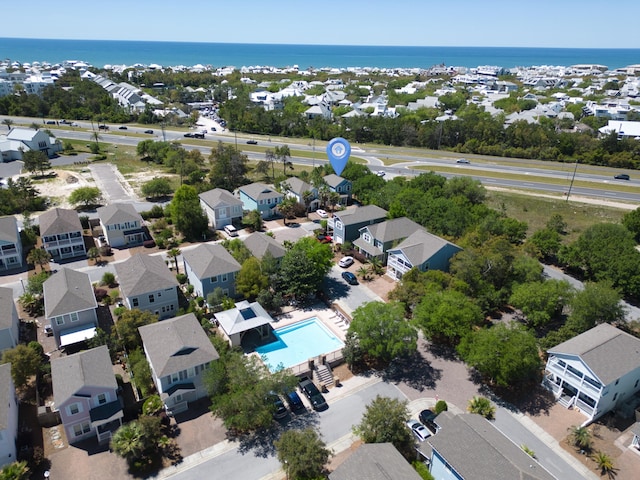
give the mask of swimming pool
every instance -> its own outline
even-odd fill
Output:
[[[276,371],[280,365],[286,368],[305,362],[310,358],[344,348],[344,343],[326,328],[316,317],[274,330],[274,333],[278,340],[269,344],[256,348],[257,353],[261,355],[272,372]]]

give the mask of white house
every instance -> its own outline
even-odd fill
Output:
[[[6,162],[14,160],[21,160],[24,151],[42,151],[49,157],[62,150],[62,145],[60,141],[52,137],[43,130],[28,128],[14,127],[5,135],[0,135],[0,150],[2,162]]]
[[[18,409],[15,390],[11,374],[11,363],[0,364],[0,468],[17,460],[16,455],[16,444],[18,432]]]
[[[234,220],[238,220],[242,219],[243,213],[243,206],[242,201],[226,190],[220,188],[216,188],[199,194],[200,204],[203,210],[206,214],[210,223],[214,229],[220,229],[227,225],[232,224]]]
[[[82,256],[86,254],[82,228],[78,214],[75,210],[55,208],[44,213],[39,216],[40,235],[42,239],[44,249],[56,260]]]

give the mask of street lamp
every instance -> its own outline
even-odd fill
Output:
[[[286,459],[284,460],[285,468],[286,480],[289,480],[289,467],[288,462]]]

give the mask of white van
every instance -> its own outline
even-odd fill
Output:
[[[228,236],[234,237],[238,235],[237,229],[232,225],[226,225],[224,228],[225,234],[226,232]]]

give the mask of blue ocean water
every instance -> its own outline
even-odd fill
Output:
[[[297,65],[302,69],[329,67],[429,68],[434,65],[473,67],[484,65],[493,65],[509,68],[518,66],[596,64],[604,65],[612,69],[640,63],[640,49],[590,49],[556,48],[488,47],[436,47],[360,46],[206,43],[127,41],[26,39],[0,38],[0,60],[8,59],[24,63],[37,61],[42,62],[59,63],[65,60],[81,60],[98,67],[106,65],[158,64],[164,66],[184,65],[189,66],[200,64],[216,67],[231,66],[239,67],[256,65],[282,67]]]

